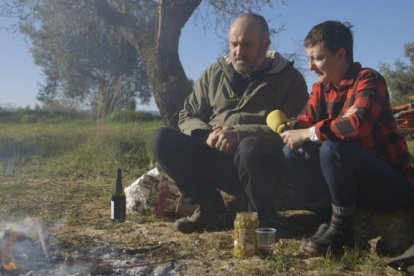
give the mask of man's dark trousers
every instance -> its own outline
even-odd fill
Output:
[[[274,215],[273,210],[272,197],[274,189],[281,181],[280,159],[283,143],[278,135],[273,139],[257,137],[247,137],[241,140],[233,156],[221,152],[174,129],[164,127],[155,131],[152,142],[153,152],[157,161],[175,182],[182,194],[184,199],[192,203],[198,203],[204,198],[218,189],[235,196],[245,194],[249,199],[249,210],[258,212],[259,219],[268,219]]]

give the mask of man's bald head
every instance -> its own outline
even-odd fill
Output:
[[[266,58],[266,54],[270,44],[268,24],[262,16],[250,13],[242,15],[235,19],[230,28],[229,35],[229,43],[230,55],[233,67],[237,71],[244,74],[251,74],[263,68]]]
[[[268,24],[264,17],[258,14],[252,13],[248,13],[241,15],[234,20],[231,26],[232,28],[237,22],[237,24],[241,23],[256,27],[260,32],[260,34],[263,39],[268,38],[269,40],[270,36],[270,33]]]

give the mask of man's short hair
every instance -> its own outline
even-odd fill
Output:
[[[261,15],[254,13],[249,12],[241,15],[236,18],[236,19],[245,18],[252,18],[256,20],[259,24],[261,29],[261,35],[262,39],[268,38],[270,37],[270,33],[268,24],[265,18]]]
[[[346,52],[346,58],[349,63],[353,63],[353,35],[351,30],[352,26],[349,22],[331,21],[325,21],[313,27],[309,32],[306,37],[304,41],[304,46],[307,48],[312,47],[323,42],[323,46],[327,49],[333,54],[337,52],[340,48],[344,48]]]

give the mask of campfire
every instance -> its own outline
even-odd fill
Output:
[[[21,274],[23,271],[32,269],[43,266],[43,265],[48,257],[48,253],[45,242],[45,237],[42,224],[37,220],[32,218],[28,218],[18,226],[16,223],[9,223],[5,225],[0,224],[0,234],[1,232],[1,228],[6,228],[0,240],[1,244],[1,253],[0,257],[1,267],[0,266],[1,271],[11,274]]]
[[[89,242],[89,244],[82,244],[81,248],[74,245],[61,245],[46,235],[42,227],[37,224],[33,226],[19,229],[23,227],[6,226],[4,231],[0,228],[1,260],[0,275],[119,275],[120,273],[130,275],[144,274],[157,271],[166,273],[174,271],[174,262],[179,258],[184,256],[174,256],[172,248],[177,245],[173,242],[169,242],[150,245],[137,248],[122,248],[100,241]],[[0,220],[0,227],[3,227]]]
[[[27,237],[22,233],[7,230],[4,235],[3,238],[2,242],[1,259],[2,269],[8,271],[15,271],[19,269],[19,267],[15,261],[14,256],[14,242],[17,240],[22,239]]]
[[[45,270],[49,272],[54,271],[65,271],[73,273],[80,272],[90,274],[108,274],[113,273],[112,266],[106,263],[102,263],[98,258],[91,256],[69,256],[65,258],[59,255],[49,256],[43,235],[39,235],[39,239],[38,242],[34,240],[24,233],[11,230],[6,230],[1,241],[1,270],[12,275],[26,273],[31,275],[42,274],[41,272]],[[61,269],[63,265],[65,268]],[[63,275],[65,273],[58,273]]]

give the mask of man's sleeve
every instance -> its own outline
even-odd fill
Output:
[[[201,130],[210,131],[212,128],[208,123],[211,112],[211,108],[209,104],[208,97],[208,74],[206,70],[200,78],[196,83],[191,94],[187,97],[184,103],[183,109],[179,113],[179,118],[178,125],[181,131],[188,135],[192,135],[193,130]]]
[[[306,83],[303,77],[299,72],[295,70],[296,75],[291,84],[287,92],[287,95],[282,107],[280,109],[285,113],[288,118],[293,118],[297,116],[304,108],[309,96]]]

